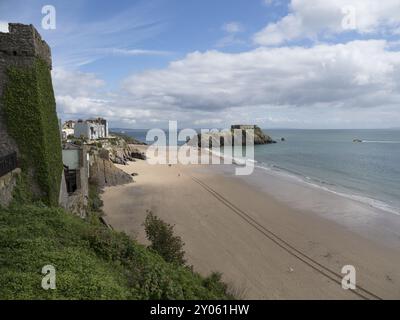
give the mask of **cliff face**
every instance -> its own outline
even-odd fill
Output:
[[[109,159],[108,155],[108,151],[102,149],[98,154],[94,154],[91,156],[90,173],[90,178],[91,182],[101,188],[109,186],[114,186],[129,183],[134,181],[131,176],[115,166],[113,162]]]
[[[122,147],[114,147],[109,150],[109,158],[113,163],[126,165],[128,161],[133,161],[134,163],[135,159],[147,160],[145,154],[141,152],[136,148],[132,145],[128,144]]]
[[[188,143],[189,145],[194,146],[202,147],[221,146],[232,144],[232,146],[235,139],[242,139],[242,145],[246,145],[246,135],[251,134],[245,130],[250,128],[250,126],[243,126],[243,129],[238,126],[232,126],[232,129],[229,131],[218,132],[214,132],[203,134],[198,134],[196,138],[192,138]],[[254,130],[254,144],[257,145],[277,143],[271,137],[267,135],[257,126],[252,126],[251,130]],[[252,140],[251,136],[248,137]]]
[[[277,143],[271,137],[267,135],[257,126],[255,126],[254,131],[254,142],[256,145],[261,144],[268,144]]]
[[[101,188],[108,186],[114,186],[133,182],[132,176],[120,169],[114,164],[125,165],[130,161],[135,161],[135,159],[140,159],[145,160],[146,156],[135,147],[135,145],[130,144],[122,137],[113,135],[113,138],[106,139],[101,141],[101,146],[95,143],[89,145],[90,151],[90,177],[91,183],[98,185]]]

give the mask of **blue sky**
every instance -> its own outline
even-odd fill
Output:
[[[382,0],[377,8],[375,0],[249,0],[138,0],[102,1],[96,0],[44,1],[0,0],[0,28],[4,29],[7,22],[33,23],[52,48],[53,58],[53,78],[59,115],[64,119],[97,116],[109,117],[113,126],[138,128],[165,127],[168,120],[178,120],[181,127],[223,127],[235,122],[251,122],[266,127],[320,128],[353,128],[398,127],[400,94],[398,82],[400,67],[399,39],[400,29],[400,7],[395,0]],[[53,5],[56,10],[56,30],[44,30],[41,25],[43,5]]]
[[[262,0],[255,0],[253,5],[249,5],[249,0],[201,0],[120,0],[115,2],[94,0],[50,1],[38,1],[34,0],[26,1],[7,1],[1,0],[1,21],[16,21],[35,25],[45,39],[52,47],[55,66],[64,66],[98,74],[108,81],[113,82],[131,73],[153,68],[164,68],[169,61],[183,58],[187,53],[195,51],[205,51],[211,48],[218,48],[228,52],[239,52],[253,46],[248,37],[263,27],[269,21],[278,18],[281,12],[288,11],[285,5],[274,6],[274,10],[269,10]],[[56,9],[57,28],[53,30],[42,30],[41,21],[44,16],[41,12],[42,6],[52,4]],[[239,23],[244,27],[237,36],[242,40],[222,45],[217,44],[228,35],[222,26],[231,22]],[[155,52],[133,55],[104,52],[110,49],[147,50]]]

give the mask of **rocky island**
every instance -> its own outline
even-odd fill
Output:
[[[195,137],[188,141],[188,144],[194,146],[197,144],[200,147],[205,147],[204,142],[202,145],[202,141],[208,141],[209,143],[208,147],[214,146],[214,147],[219,145],[222,146],[226,145],[228,142],[233,144],[234,138],[237,134],[242,134],[242,144],[246,146],[246,134],[251,134],[249,130],[253,130],[254,134],[254,144],[257,145],[270,144],[277,143],[270,136],[265,134],[258,126],[254,125],[232,125],[230,131],[211,132],[207,133],[199,134]]]

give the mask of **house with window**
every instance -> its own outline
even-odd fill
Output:
[[[75,121],[69,120],[64,123],[62,127],[62,139],[65,140],[69,137],[67,136],[74,136]]]
[[[107,138],[109,134],[108,129],[108,121],[102,118],[98,118],[94,119],[90,119],[85,121],[79,120],[75,123],[74,130],[74,138],[83,138],[87,139],[92,140]]]
[[[60,197],[60,205],[70,211],[76,213],[83,217],[86,215],[86,209],[88,204],[89,186],[88,182],[89,180],[89,155],[87,146],[80,146],[70,143],[63,143],[62,156],[64,168],[64,172]]]

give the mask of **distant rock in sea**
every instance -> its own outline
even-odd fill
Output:
[[[212,132],[197,135],[197,139],[193,138],[189,140],[188,144],[193,146],[197,144],[200,147],[205,147],[207,146],[201,145],[201,141],[209,141],[209,145],[206,147],[217,146],[224,146],[228,141],[233,144],[235,134],[242,133],[242,144],[245,145],[246,141],[245,135],[247,134],[246,130],[254,130],[254,145],[272,144],[277,142],[272,139],[272,138],[264,133],[258,126],[252,125],[232,125],[230,131]]]

